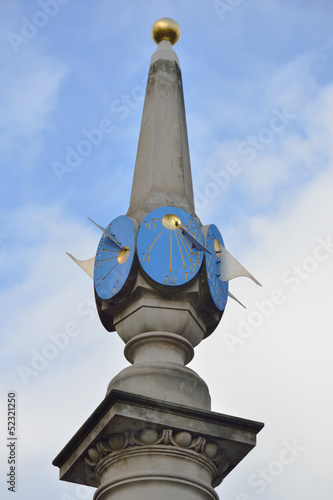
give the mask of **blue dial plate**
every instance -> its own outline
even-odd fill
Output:
[[[219,278],[219,265],[221,257],[220,247],[224,245],[221,233],[215,225],[210,225],[207,231],[206,240],[206,247],[211,253],[206,252],[205,258],[206,260],[206,267],[209,289],[213,302],[220,311],[224,310],[226,305],[228,294],[228,282],[222,281]]]
[[[105,233],[101,237],[96,254],[94,270],[94,284],[97,295],[104,300],[110,300],[122,289],[128,277],[132,267],[135,247],[135,231],[132,220],[129,217],[122,215],[113,220],[106,228],[112,239]]]
[[[165,207],[160,207],[152,211],[142,222],[138,234],[137,245],[137,249],[139,261],[143,269],[155,282],[169,286],[177,286],[185,284],[195,277],[200,268],[203,258],[203,251],[198,250],[190,240],[188,233],[203,245],[203,238],[201,230],[198,224],[192,216],[182,209],[170,206]]]

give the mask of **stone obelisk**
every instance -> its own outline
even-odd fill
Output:
[[[60,468],[60,479],[96,487],[94,500],[122,500],[143,499],[168,500],[173,497],[185,500],[205,500],[218,498],[214,489],[256,444],[256,436],[264,424],[212,412],[208,387],[199,375],[186,366],[193,357],[195,347],[216,328],[223,314],[207,296],[204,270],[200,269],[191,282],[179,287],[165,286],[153,282],[138,263],[130,277],[133,282],[126,297],[118,300],[97,300],[97,307],[102,322],[108,331],[116,330],[125,344],[125,355],[130,365],[113,378],[109,384],[105,398],[52,463]],[[154,23],[152,35],[158,46],[152,57],[150,65],[129,209],[127,214],[136,229],[143,224],[147,215],[160,207],[176,207],[187,212],[199,227],[203,227],[195,212],[181,72],[178,58],[173,48],[180,35],[179,26],[172,19],[165,18]],[[187,228],[173,227],[184,231],[181,236],[176,236],[183,245],[182,261],[191,247],[199,254],[203,251]],[[182,224],[173,215],[176,227]]]

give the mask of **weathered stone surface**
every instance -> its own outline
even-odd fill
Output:
[[[178,59],[169,41],[162,41],[152,58],[149,71],[136,160],[130,204],[127,214],[141,223],[145,215],[154,209],[161,206],[176,206],[184,209],[191,214],[195,215],[190,161],[181,72]]]
[[[108,391],[115,389],[177,403],[209,410],[211,406],[211,401],[207,385],[198,374],[185,366],[192,359],[194,352],[193,348],[204,338],[206,330],[205,323],[191,303],[191,299],[195,296],[195,292],[180,294],[179,299],[169,300],[165,297],[161,297],[157,291],[153,293],[142,285],[140,293],[135,301],[135,294],[130,299],[126,308],[113,319],[118,333],[126,344],[125,353],[127,358],[133,365],[126,368],[110,381]]]
[[[154,498],[163,499],[173,491],[175,495],[190,499],[200,499],[217,498],[213,488],[218,485],[231,470],[239,463],[256,444],[256,436],[264,424],[247,420],[145,397],[112,390],[52,463],[60,468],[60,478],[67,481],[98,487],[95,498],[100,500],[106,498],[129,499],[135,484],[135,498],[146,498],[155,492]]]
[[[204,313],[200,304],[200,275],[185,289],[180,291],[170,290],[163,293],[152,287],[140,272],[131,294],[125,305],[119,305],[105,304],[103,311],[107,317],[112,310],[112,320],[117,332],[125,344],[125,355],[132,366],[127,367],[112,379],[108,386],[108,391],[115,389],[199,408],[209,410],[211,406],[211,401],[207,385],[198,374],[185,366],[192,360],[194,349],[204,338],[210,330],[212,324],[215,328],[221,316],[208,311]]]

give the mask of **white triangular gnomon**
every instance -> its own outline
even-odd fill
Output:
[[[84,260],[79,260],[77,259],[69,253],[67,252],[65,253],[78,265],[93,279],[94,275],[94,265],[95,257],[90,258],[92,259]]]
[[[254,281],[257,285],[262,286],[254,277],[254,276],[247,271],[232,255],[232,254],[221,245],[220,248],[221,251],[219,256],[220,260],[219,267],[219,271],[220,275],[219,276],[220,280],[225,281],[229,281],[234,278],[243,276],[249,278]]]
[[[108,237],[115,245],[116,246],[122,250],[124,250],[124,249],[121,245],[116,239],[115,237],[108,229],[101,226],[92,220],[91,218],[87,217],[90,221],[106,234]]]
[[[234,300],[238,303],[244,308],[246,309],[246,305],[245,307],[232,293],[228,291],[228,296]]]

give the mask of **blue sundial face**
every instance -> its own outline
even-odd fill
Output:
[[[166,207],[160,207],[152,211],[142,222],[138,234],[137,245],[137,249],[139,261],[144,271],[156,282],[168,286],[177,286],[185,284],[195,277],[201,266],[203,258],[203,251],[195,247],[196,242],[203,244],[203,238],[201,230],[198,224],[192,216],[182,209],[170,206]]]
[[[99,243],[95,259],[94,274],[94,284],[96,293],[100,299],[109,300],[116,296],[120,292],[124,286],[132,269],[135,247],[135,231],[132,220],[129,217],[122,215],[113,220],[107,227]]]
[[[220,248],[224,245],[221,233],[215,225],[210,225],[207,232],[206,239],[206,248],[212,253],[205,252],[206,267],[209,290],[213,301],[217,308],[221,311],[225,309],[228,295],[228,282],[222,281],[219,278],[219,265],[221,258],[221,253]]]

